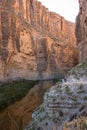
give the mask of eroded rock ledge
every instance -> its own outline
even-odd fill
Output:
[[[63,73],[78,63],[78,53],[76,45],[76,41],[74,32],[75,30],[75,25],[72,23],[67,21],[62,17],[57,14],[50,12],[49,12],[47,8],[41,5],[41,3],[36,0],[5,0],[1,0],[0,3],[0,79],[1,81],[15,79],[34,79],[32,80],[41,79],[51,79],[56,77],[60,75],[59,72]]]

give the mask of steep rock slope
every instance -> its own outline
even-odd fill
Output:
[[[77,17],[76,28],[76,33],[77,41],[79,49],[79,61],[81,62],[85,60],[86,58],[87,60],[87,1],[85,0],[79,0],[80,8],[80,9],[79,13]]]
[[[59,76],[59,72],[65,72],[73,66],[77,64],[78,62],[78,53],[76,45],[76,41],[74,32],[75,26],[74,24],[67,21],[62,17],[54,13],[50,12],[49,12],[47,8],[41,5],[41,3],[36,0],[0,0],[0,79],[1,81],[6,80],[22,78],[35,80],[38,79],[43,79],[54,78],[58,76]]]
[[[70,71],[68,75],[66,76],[65,80],[62,80],[62,83],[58,83],[47,91],[44,96],[44,102],[41,106],[36,109],[32,115],[32,119],[31,123],[23,130],[39,130],[37,129],[44,130],[82,130],[86,130],[87,128],[87,61],[86,61],[83,63],[78,65],[77,67]],[[81,121],[83,120],[78,118],[84,115],[83,122]],[[77,119],[75,122],[72,120]],[[66,123],[70,121],[73,121],[69,123]],[[80,120],[80,124],[79,122]]]

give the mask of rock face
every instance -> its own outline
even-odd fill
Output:
[[[77,119],[81,116],[85,116],[86,118],[84,118],[85,125],[81,127],[85,130],[86,128],[87,130],[87,120],[86,122],[87,117],[87,73],[87,61],[82,64],[79,64],[77,67],[70,71],[70,72],[66,77],[64,81],[63,79],[61,83],[58,83],[47,91],[44,96],[44,103],[39,107],[38,107],[32,115],[32,120],[30,124],[24,129],[27,130],[32,130],[30,129],[37,130],[57,130],[62,130],[66,128],[68,129],[69,130],[80,130],[78,125],[77,127],[76,125],[76,129],[74,124],[72,125],[67,124],[67,122],[71,121],[75,119]],[[66,127],[67,126],[68,126],[68,128]],[[66,126],[65,125],[66,124]]]
[[[76,33],[77,41],[79,49],[79,58],[80,62],[85,61],[83,60],[87,59],[87,1],[85,0],[79,0],[80,5],[80,9],[79,13],[77,17],[76,29]]]
[[[78,63],[78,53],[76,45],[76,41],[74,32],[75,26],[74,24],[67,21],[62,17],[54,13],[50,12],[49,12],[47,8],[41,5],[41,3],[36,0],[0,0],[0,79],[1,81],[6,80],[22,78],[35,80],[38,79],[43,79],[54,78],[58,76],[59,76],[59,72],[65,72],[72,67]]]

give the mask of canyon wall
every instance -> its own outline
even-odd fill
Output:
[[[2,81],[7,80],[24,78],[27,79],[31,79],[35,80],[40,79],[51,79],[59,76],[60,72],[64,73],[72,67],[78,63],[78,53],[76,45],[76,41],[74,32],[75,28],[74,24],[65,20],[64,18],[57,14],[52,12],[49,12],[47,8],[41,5],[41,3],[36,0],[0,0],[0,80]]]
[[[81,62],[85,60],[86,58],[87,60],[87,1],[85,0],[79,0],[80,9],[79,13],[77,17],[76,28],[76,33],[77,41],[79,49],[79,61]]]

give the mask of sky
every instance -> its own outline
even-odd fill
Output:
[[[78,0],[37,0],[43,3],[42,4],[46,6],[49,10],[57,13],[64,17],[65,19],[70,21],[75,22],[75,19],[78,13],[79,9],[79,7]]]

